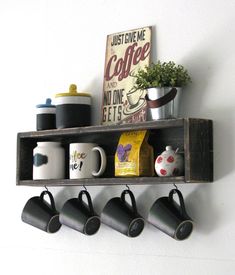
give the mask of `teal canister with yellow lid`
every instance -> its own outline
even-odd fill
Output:
[[[75,84],[71,84],[69,88],[69,92],[56,94],[55,98],[56,112],[56,128],[67,128],[76,127],[91,126],[91,95],[87,93],[77,92],[77,87]]]

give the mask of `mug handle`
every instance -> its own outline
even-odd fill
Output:
[[[50,199],[51,208],[55,211],[56,211],[54,199],[52,194],[48,191],[43,191],[40,196],[40,198],[43,202],[44,198],[45,197],[43,196],[48,195]]]
[[[93,216],[94,214],[94,210],[90,194],[85,190],[84,190],[80,191],[80,192],[78,197],[79,201],[83,203],[83,201],[82,196],[85,195],[86,195],[86,197],[88,202],[88,206]]]
[[[125,197],[127,193],[130,197],[131,199],[131,201],[132,207],[135,214],[137,214],[137,208],[135,198],[133,194],[130,190],[127,189],[123,191],[121,195],[121,199],[125,204],[126,202]]]
[[[179,200],[180,203],[181,215],[187,215],[186,211],[185,206],[184,200],[181,192],[177,189],[172,189],[169,194],[169,199],[172,204],[173,202],[173,196],[176,192],[177,193]]]
[[[158,108],[164,105],[165,105],[175,98],[176,94],[177,94],[177,90],[176,88],[172,88],[168,93],[160,98],[154,100],[150,100],[147,94],[146,94],[145,98],[147,102],[148,107],[151,108]]]
[[[94,151],[98,151],[100,155],[101,161],[100,167],[98,171],[92,171],[92,175],[95,177],[99,176],[103,174],[105,170],[107,162],[106,154],[103,148],[102,148],[98,146],[94,147],[92,149],[93,153]]]

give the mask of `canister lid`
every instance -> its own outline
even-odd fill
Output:
[[[77,86],[75,84],[71,84],[69,88],[69,92],[61,93],[56,94],[55,96],[56,98],[61,97],[75,96],[79,96],[90,97],[92,96],[88,93],[77,92]]]
[[[45,104],[40,104],[36,105],[36,108],[56,108],[54,107],[56,106],[51,104],[51,100],[52,99],[48,98],[47,97],[46,102]]]

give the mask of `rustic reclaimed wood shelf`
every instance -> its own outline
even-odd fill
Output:
[[[213,181],[213,138],[212,121],[207,119],[187,118],[181,118],[179,119],[174,119],[144,122],[133,124],[114,125],[108,126],[94,126],[73,128],[38,131],[18,133],[17,138],[17,185],[32,186],[66,186],[85,185],[90,186],[121,185],[140,185],[149,184],[174,183],[182,183],[209,182]],[[66,178],[59,180],[32,180],[33,150],[38,141],[60,141],[65,149],[67,160],[69,154],[68,149],[71,142],[93,142],[98,144],[104,148],[106,152],[108,160],[107,168],[104,175],[100,178],[70,180],[68,177],[68,164],[66,168]],[[166,145],[170,145],[174,148],[179,148],[179,150],[184,156],[185,163],[184,176],[178,177],[144,177],[122,178],[114,177],[114,157],[119,138],[123,131],[141,130],[146,129],[150,131],[149,142],[154,147],[154,158],[164,150]]]
[[[144,177],[122,178],[106,178],[78,179],[67,179],[55,180],[57,179],[49,180],[24,180],[20,182],[20,185],[31,186],[84,186],[82,185],[89,186],[95,186],[122,185],[143,185],[161,183],[185,183],[184,180],[184,176],[179,177]]]

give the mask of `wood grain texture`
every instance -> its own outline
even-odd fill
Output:
[[[157,177],[148,177],[116,178],[102,178],[82,179],[78,179],[72,180],[68,179],[54,180],[24,180],[19,182],[18,185],[31,186],[84,186],[82,185],[89,186],[99,186],[132,185],[152,185],[156,184],[173,183],[171,182],[180,183],[185,183],[184,178],[185,177],[159,177],[155,176]]]
[[[17,138],[17,164],[16,179],[17,185],[43,186],[45,185],[49,186],[90,185],[117,185],[128,184],[132,185],[153,184],[179,182],[183,183],[200,182],[208,182],[213,181],[213,144],[212,121],[204,119],[184,119],[172,119],[146,122],[133,124],[129,124],[105,126],[95,126],[49,130],[18,133]],[[171,145],[174,149],[179,148],[179,152],[184,154],[185,162],[185,171],[184,176],[168,178],[154,177],[114,178],[114,158],[119,139],[122,132],[136,130],[142,130],[145,129],[150,131],[148,143],[154,147],[154,159],[163,151],[167,145]],[[69,154],[69,144],[74,142],[92,142],[97,144],[104,148],[108,158],[106,170],[102,178],[87,179],[79,180],[68,180]],[[33,159],[33,150],[38,141],[59,141],[65,149],[66,154],[66,178],[61,180],[32,181]]]
[[[213,181],[213,155],[212,122],[211,120],[197,119],[186,119],[185,122],[185,128],[184,126],[185,132],[184,142],[185,160],[185,178],[186,182],[209,182]]]

